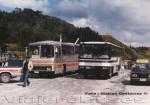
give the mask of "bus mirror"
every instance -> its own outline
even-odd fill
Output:
[[[56,56],[59,56],[59,50],[56,46],[55,51]]]

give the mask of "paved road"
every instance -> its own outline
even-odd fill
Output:
[[[81,75],[75,74],[71,74],[64,77],[59,76],[55,78],[51,79],[47,78],[32,78],[30,79],[31,83],[32,84],[28,87],[23,88],[21,84],[21,83],[18,82],[18,78],[7,84],[0,83],[0,105],[113,105],[123,105],[121,104],[128,105],[148,105],[148,97],[150,96],[148,92],[150,90],[150,86],[138,86],[130,85],[129,80],[129,70],[124,70],[119,73],[119,76],[114,76],[113,78],[106,80],[104,80],[97,78],[90,77],[89,79],[83,79]],[[141,93],[146,95],[125,95],[126,92]],[[120,95],[123,94],[124,92],[124,95]]]

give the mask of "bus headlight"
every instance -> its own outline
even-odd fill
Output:
[[[85,69],[85,66],[79,66],[79,69]]]
[[[148,76],[150,79],[150,74]]]
[[[92,67],[87,67],[89,66],[85,67],[87,69],[92,69]]]
[[[137,74],[132,74],[132,77],[137,77]]]
[[[106,66],[107,67],[105,67],[104,65],[103,69],[105,70],[109,70],[111,68]]]

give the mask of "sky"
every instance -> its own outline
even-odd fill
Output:
[[[34,10],[39,10],[43,12],[43,14],[49,15],[51,16],[55,16],[75,25],[77,27],[89,27],[93,30],[97,31],[101,35],[109,34],[128,45],[135,46],[146,46],[150,47],[150,12],[149,14],[150,6],[150,0],[0,0],[0,9],[2,10],[9,11],[9,12],[13,10],[17,7],[20,8],[30,8]]]

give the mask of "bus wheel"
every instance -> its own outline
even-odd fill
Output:
[[[108,75],[107,73],[106,79],[110,79],[113,75],[113,70],[109,70]]]
[[[41,73],[40,72],[38,76],[41,78],[45,76],[45,75]]]
[[[1,82],[6,83],[10,82],[11,76],[11,75],[7,73],[4,73],[0,75],[0,78]]]
[[[50,74],[50,78],[55,78],[56,76],[54,72]]]
[[[110,79],[113,75],[113,70],[110,70],[110,75],[109,73]]]
[[[63,66],[62,75],[65,76],[66,74],[66,64],[63,64]]]
[[[118,76],[119,75],[118,72],[114,75]]]
[[[87,79],[88,77],[88,75],[86,74],[84,74],[84,78]]]

